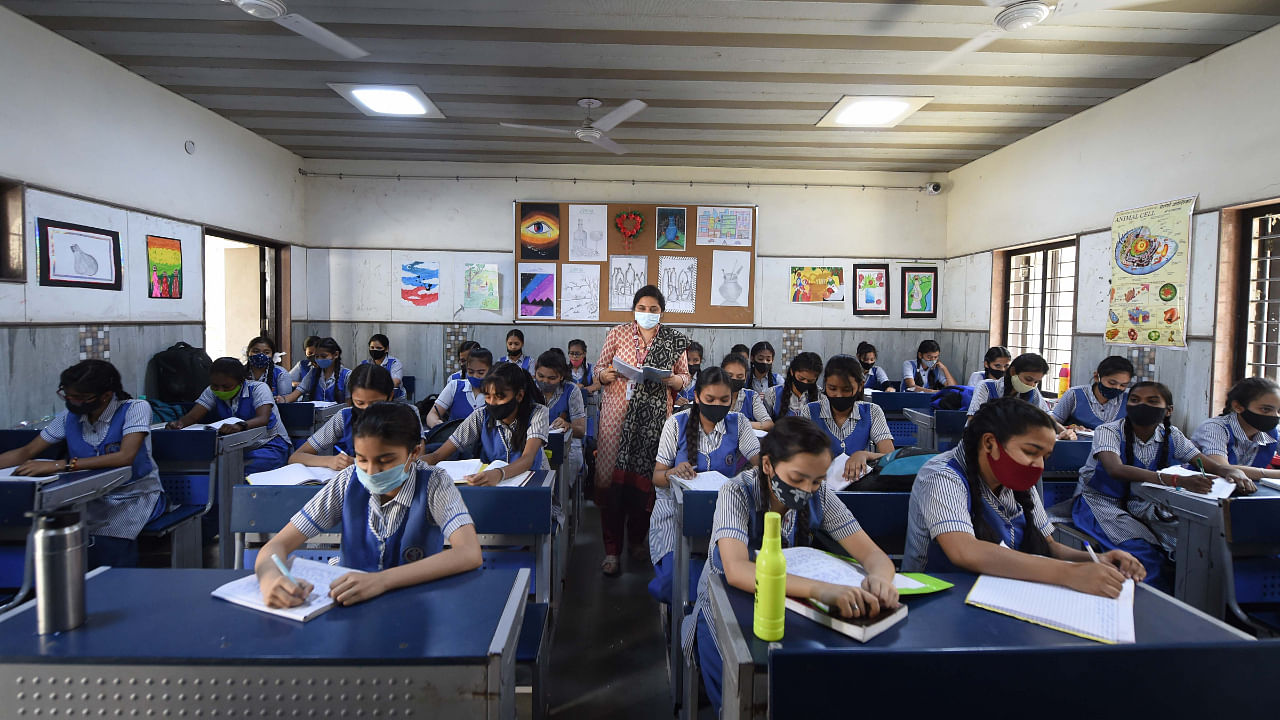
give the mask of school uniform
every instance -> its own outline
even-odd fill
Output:
[[[1233,412],[1205,420],[1192,435],[1191,442],[1205,455],[1218,455],[1227,457],[1227,464],[1260,468],[1269,467],[1277,448],[1277,429],[1266,432],[1259,432],[1252,439],[1246,435],[1239,421],[1239,415]]]
[[[504,355],[496,359],[494,363],[514,362],[527,372],[532,373],[532,357],[527,355],[521,355],[518,359],[513,360],[508,356]]]
[[[300,383],[315,366],[313,361],[309,360],[301,360],[294,365],[289,371],[291,382],[296,385]]]
[[[335,452],[340,451],[354,458],[355,454],[352,435],[354,408],[350,407],[345,407],[335,414],[305,442],[319,455],[329,455]],[[415,406],[410,405],[416,416],[419,412]]]
[[[691,374],[688,386],[677,392],[676,397],[684,400],[688,403],[696,402],[695,394],[697,374]]]
[[[142,432],[145,436],[132,464],[130,479],[107,495],[86,504],[84,522],[92,531],[88,565],[135,566],[137,561],[136,538],[146,524],[163,513],[167,505],[151,449],[150,428],[152,413],[149,403],[142,400],[120,400],[113,397],[104,409],[97,422],[90,422],[88,415],[74,415],[68,412],[59,413],[39,434],[50,445],[66,442],[68,457],[76,458],[93,457],[118,452],[125,435]]]
[[[758,393],[763,394],[773,387],[782,385],[786,378],[781,374],[772,372],[768,373],[762,377],[757,376],[753,369],[749,375],[749,383],[748,387]]]
[[[969,377],[967,384],[971,387],[975,387],[984,382],[994,378],[989,378],[984,370],[980,370],[972,373]]]
[[[887,425],[887,421],[880,406],[867,402],[856,402],[843,423],[837,424],[827,396],[821,395],[818,401],[810,403],[806,406],[806,417],[814,421],[826,434],[830,440],[833,457],[843,454],[851,455],[856,452],[869,450],[875,453],[877,444],[883,440],[892,440],[892,434]]]
[[[215,396],[210,388],[206,388],[195,403],[208,411],[207,423],[235,417],[247,422],[255,417],[257,409],[268,404],[271,410],[264,435],[244,450],[244,471],[249,474],[276,469],[286,464],[292,448],[287,431],[282,421],[271,390],[263,383],[247,380],[241,384],[239,394],[228,403]]]
[[[731,478],[740,474],[748,476],[754,481],[754,473],[749,461],[760,454],[760,446],[747,417],[741,413],[731,412],[709,432],[698,427],[698,451],[694,469],[698,472],[714,471]],[[670,603],[672,599],[673,554],[675,543],[675,510],[674,491],[668,487],[655,487],[656,497],[649,527],[649,552],[655,568],[655,578],[648,585],[649,592],[659,602]],[[655,461],[671,468],[689,460],[688,445],[688,424],[692,413],[684,410],[669,417],[664,424]]]
[[[720,710],[723,669],[718,639],[710,623],[709,592],[709,577],[725,575],[717,542],[722,538],[733,538],[746,543],[753,561],[762,541],[763,531],[762,511],[767,509],[767,500],[762,496],[758,481],[752,473],[733,478],[719,490],[708,555],[698,587],[697,600],[693,612],[685,618],[682,630],[682,642],[685,653],[697,652],[705,687],[718,715]],[[807,508],[811,531],[825,530],[836,542],[856,533],[862,528],[827,483],[822,483],[820,489],[812,495]],[[783,547],[793,547],[796,541],[797,513],[789,510],[782,516],[781,537]]]
[[[764,394],[764,402],[775,420],[786,416],[795,415],[803,417],[807,417],[809,398],[808,393],[802,393],[798,396],[793,392],[786,393],[786,403],[785,408],[783,394],[786,390],[784,383],[768,389]]]
[[[1072,508],[1072,521],[1078,527],[1093,536],[1108,549],[1122,549],[1135,556],[1147,569],[1147,582],[1154,584],[1159,580],[1164,553],[1172,553],[1176,543],[1177,517],[1132,494],[1129,482],[1112,478],[1097,459],[1101,452],[1115,452],[1124,462],[1125,456],[1124,419],[1099,425],[1095,430],[1090,456],[1080,473]],[[1168,441],[1167,465],[1188,463],[1202,453],[1177,427],[1171,427],[1168,439],[1161,423],[1148,442],[1134,437],[1133,466],[1158,472],[1162,444]]]
[[[1002,397],[1005,390],[1005,379],[998,380],[987,380],[975,386],[969,409],[967,414],[971,416],[991,399]],[[1049,413],[1050,409],[1037,387],[1029,391],[1015,396]]]
[[[289,371],[278,365],[272,364],[262,378],[254,378],[256,368],[250,368],[250,379],[262,382],[272,389],[275,395],[282,397],[290,394],[293,390],[293,382]]]
[[[570,379],[575,384],[580,384],[583,386],[591,386],[595,381],[594,373],[595,369],[594,364],[584,361],[582,365],[577,367],[570,366]],[[584,402],[588,406],[593,407],[599,405],[599,391],[588,391],[580,387]],[[596,411],[593,409],[589,415],[594,415]]]
[[[866,380],[866,388],[873,390],[882,390],[891,383],[886,371],[878,365],[874,365],[869,370],[865,370]]]
[[[941,534],[955,532],[975,535],[971,510],[972,502],[978,502],[980,511],[988,526],[999,533],[1004,544],[1013,549],[1022,549],[1027,532],[1038,532],[1043,536],[1051,536],[1054,528],[1045,511],[1041,497],[1035,489],[1030,490],[1033,505],[1030,529],[1022,507],[1017,502],[1011,489],[1001,486],[998,492],[993,492],[985,482],[978,480],[982,496],[975,500],[970,495],[969,471],[963,447],[957,447],[933,457],[921,468],[914,482],[909,503],[907,532],[902,565],[902,572],[965,572],[950,561],[935,540]]]
[[[445,412],[436,411],[443,421],[464,420],[485,404],[485,396],[480,392],[481,380],[468,377],[449,381],[436,398],[435,404],[437,408],[444,408]]]
[[[304,397],[311,401],[346,402],[350,396],[349,383],[350,369],[346,367],[341,367],[330,376],[326,376],[323,370],[318,367],[314,367],[307,374],[299,386],[303,391]]]
[[[341,525],[341,566],[368,572],[375,572],[409,563],[440,552],[444,543],[456,530],[474,522],[448,474],[419,461],[414,464],[405,482],[391,500],[385,503],[370,494],[358,480],[355,466],[349,467],[330,480],[289,522],[309,539]]]
[[[729,411],[743,414],[752,422],[766,422],[771,420],[762,395],[747,387],[736,393]]]
[[[455,430],[449,440],[460,450],[473,447],[478,442],[476,456],[486,463],[501,460],[511,464],[520,459],[524,448],[511,446],[514,424],[509,425],[491,418],[487,404],[471,413]],[[529,420],[526,440],[536,438],[546,442],[549,428],[549,415],[546,406],[534,403]],[[545,453],[539,452],[533,463],[531,470],[546,470],[547,466]]]
[[[906,379],[912,379],[918,387],[922,387],[932,390],[939,390],[946,387],[946,376],[939,365],[935,363],[933,367],[925,370],[918,360],[905,360],[902,366],[902,374],[903,380],[901,389],[905,391],[907,387],[905,383]]]
[[[548,423],[552,422],[557,418],[561,418],[571,423],[580,420],[586,421],[586,411],[582,390],[576,385],[566,382],[560,384],[552,397],[545,402],[548,414]],[[561,466],[560,472],[571,487],[576,485],[578,473],[583,464],[583,453],[582,438],[574,437],[572,429],[563,430],[565,437],[565,458]]]
[[[396,358],[387,354],[380,363],[369,358],[365,360],[360,364],[374,364],[379,365],[389,372],[393,380],[399,383],[403,383],[404,371],[404,365]],[[402,385],[397,383],[392,398],[395,401],[400,401],[407,398],[407,394]]]
[[[1073,386],[1057,400],[1051,414],[1062,425],[1079,425],[1092,430],[1100,425],[1126,417],[1127,393],[1123,393],[1115,398],[1100,403],[1094,392],[1094,385]]]

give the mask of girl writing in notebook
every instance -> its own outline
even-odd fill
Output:
[[[181,418],[166,425],[167,429],[181,429],[204,421],[213,422],[237,418],[240,422],[221,425],[217,432],[224,435],[259,427],[266,427],[268,431],[244,449],[244,468],[246,475],[276,469],[286,464],[292,448],[287,431],[281,419],[271,389],[265,384],[249,380],[246,368],[236,358],[224,357],[213,361],[209,374],[209,387],[200,395],[192,409]]]
[[[717,472],[729,479],[749,470],[758,460],[760,445],[745,415],[731,411],[733,392],[727,376],[720,368],[712,366],[700,372],[694,387],[695,402],[688,410],[674,414],[665,421],[660,439],[653,474],[656,497],[649,528],[649,547],[655,570],[655,578],[648,586],[651,594],[661,602],[671,602],[672,573],[674,562],[672,557],[675,541],[675,506],[671,483],[674,478],[689,480],[702,472]]]
[[[833,457],[843,454],[848,455],[843,472],[843,479],[855,483],[868,473],[870,464],[894,451],[893,439],[882,410],[878,405],[862,401],[864,379],[860,363],[849,355],[836,355],[828,360],[823,374],[824,392],[817,401],[807,404],[806,415],[828,436]]]
[[[762,441],[759,473],[743,473],[723,485],[718,495],[708,557],[699,583],[696,607],[684,624],[683,643],[686,652],[697,652],[705,686],[718,715],[720,708],[723,671],[722,660],[710,621],[708,578],[723,575],[728,584],[745,592],[755,592],[754,552],[761,546],[766,510],[782,514],[782,547],[812,546],[816,530],[824,531],[862,565],[867,578],[861,587],[845,587],[789,575],[786,579],[786,594],[791,597],[818,600],[845,617],[877,616],[881,610],[898,607],[898,593],[894,586],[894,565],[887,555],[875,544],[824,480],[831,460],[828,437],[811,421],[802,417],[784,417]]]
[[[1090,456],[1081,470],[1072,509],[1073,523],[1108,548],[1126,550],[1145,566],[1148,583],[1161,584],[1167,554],[1173,552],[1177,530],[1177,518],[1154,503],[1136,497],[1129,488],[1132,483],[1150,482],[1204,494],[1212,488],[1212,479],[1202,476],[1181,476],[1163,473],[1162,469],[1182,463],[1202,464],[1208,472],[1236,482],[1247,493],[1254,490],[1252,482],[1239,470],[1204,456],[1171,422],[1172,394],[1165,385],[1154,382],[1139,382],[1130,389],[1124,418],[1095,428]]]
[[[1206,458],[1220,464],[1229,464],[1240,470],[1252,480],[1267,478],[1280,478],[1280,470],[1269,469],[1277,449],[1277,424],[1280,419],[1280,388],[1274,381],[1264,378],[1247,378],[1237,383],[1229,391],[1223,413],[1202,423],[1193,434],[1192,441],[1203,453]]]
[[[337,470],[344,470],[354,462],[353,430],[365,410],[374,403],[392,401],[395,388],[391,375],[384,367],[371,364],[362,364],[353,371],[350,378],[350,404],[334,415],[315,433],[289,457],[289,462],[314,467],[325,467]]]
[[[1072,387],[1055,404],[1052,415],[1060,424],[1092,430],[1099,425],[1124,417],[1126,402],[1124,394],[1133,378],[1134,368],[1129,359],[1119,356],[1110,356],[1100,362],[1089,385]]]
[[[330,595],[341,606],[369,600],[393,589],[414,585],[478,568],[483,558],[471,516],[448,475],[421,462],[422,443],[418,418],[407,404],[382,402],[368,406],[353,428],[355,463],[329,481],[259,552],[254,566],[264,601],[269,607],[293,607],[303,604],[313,588],[303,579],[296,585],[284,577],[271,557],[285,558],[308,540],[333,527],[341,526],[342,566],[355,570],[331,582]],[[447,538],[449,549],[442,548]]]
[[[249,370],[249,379],[263,383],[272,389],[276,403],[284,402],[284,398],[293,390],[292,380],[289,372],[275,363],[276,348],[274,341],[264,335],[251,340],[246,350],[247,363]]]
[[[1018,398],[997,398],[979,409],[965,428],[960,445],[926,462],[914,482],[909,505],[907,537],[902,566],[903,572],[953,572],[958,570],[1065,586],[1082,592],[1117,598],[1127,577],[1139,581],[1147,574],[1136,558],[1124,550],[1112,549],[1100,555],[1096,564],[1086,552],[1074,550],[1052,540],[1053,529],[1035,486],[1055,443],[1054,421],[1042,410]]]
[[[286,397],[286,402],[294,402],[305,395],[309,400],[342,403],[347,401],[350,370],[342,365],[342,350],[336,340],[327,336],[316,343],[314,365],[290,395]]]
[[[493,357],[489,350],[477,347],[470,350],[466,362],[466,376],[458,379],[451,379],[441,391],[426,416],[426,427],[434,427],[442,423],[457,420],[464,420],[485,403],[481,384],[493,366]]]
[[[817,381],[823,369],[821,357],[814,352],[801,352],[792,359],[784,383],[769,387],[765,394],[765,403],[775,421],[785,416],[794,415],[806,416],[808,403],[817,402],[819,395]]]
[[[471,457],[477,457],[487,464],[502,460],[506,466],[483,470],[464,479],[470,484],[491,486],[527,471],[546,469],[546,460],[543,450],[547,440],[550,421],[547,408],[538,402],[539,390],[530,375],[514,363],[499,363],[483,380],[482,389],[486,404],[467,417],[442,446],[427,457],[428,464],[432,465],[450,458],[462,448]]]
[[[746,386],[750,368],[750,364],[746,357],[732,352],[723,358],[720,367],[724,373],[733,392],[732,412],[739,412],[746,416],[754,429],[767,431],[773,427],[774,421],[769,415],[761,395]]]

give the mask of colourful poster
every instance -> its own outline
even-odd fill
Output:
[[[657,219],[655,226],[655,250],[686,251],[686,210],[682,207],[656,207]]]
[[[1197,197],[1194,196],[1116,213],[1113,220],[1110,258],[1112,274],[1108,300],[1108,315],[1104,333],[1105,342],[1112,344],[1185,348],[1186,302],[1190,263],[1191,217]]]
[[[177,239],[147,235],[146,239],[148,275],[148,297],[155,299],[180,299],[182,295],[182,269],[181,242]]]
[[[519,278],[519,291],[518,318],[554,318],[556,314],[557,280],[556,273],[557,265],[553,263],[520,263],[518,272]]]
[[[889,268],[888,264],[878,264],[860,265],[855,263],[854,267],[853,314],[858,315],[888,315],[890,311],[890,291]]]
[[[402,302],[408,305],[419,307],[426,307],[439,301],[440,271],[439,262],[416,260],[409,263],[401,264],[400,294]]]
[[[841,302],[845,299],[844,278],[844,268],[838,267],[792,266],[790,270],[790,302],[795,303]]]
[[[920,267],[902,267],[902,304],[901,317],[906,318],[937,318],[937,288],[938,268],[933,266],[922,266]]]
[[[696,244],[746,247],[752,245],[753,229],[752,224],[753,208],[749,207],[697,207]]]
[[[559,204],[537,203],[521,203],[519,207],[520,213],[518,231],[520,242],[520,260],[560,260],[560,208]]]
[[[499,284],[499,273],[497,264],[466,263],[463,274],[463,307],[471,309],[500,310]]]

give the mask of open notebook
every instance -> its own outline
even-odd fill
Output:
[[[279,486],[322,485],[337,475],[339,471],[323,467],[311,467],[295,463],[274,470],[251,474],[246,477],[248,484],[259,486]]]
[[[1236,483],[1209,475],[1213,482],[1213,487],[1205,496],[1214,499],[1224,499],[1230,496],[1236,489]],[[1161,475],[1171,475],[1179,477],[1197,477],[1201,475],[1200,471],[1186,468],[1181,466],[1174,466],[1160,470]],[[1148,487],[1167,487],[1156,483],[1142,483]]]
[[[787,574],[828,583],[850,587],[860,587],[866,576],[858,566],[812,547],[792,547],[782,550],[787,562]],[[899,591],[924,589],[926,585],[918,580],[896,573],[893,584]]]
[[[613,367],[620,375],[634,382],[652,382],[659,383],[664,379],[671,376],[672,371],[668,369],[660,369],[648,366],[638,367],[614,357]]]
[[[966,600],[968,604],[1081,637],[1109,644],[1135,643],[1134,617],[1133,613],[1135,585],[1132,580],[1125,580],[1120,596],[1114,599],[1085,593],[1061,586],[982,575],[974,584]]]
[[[486,465],[479,459],[444,461],[436,463],[435,467],[442,469],[448,474],[455,484],[465,484],[466,477],[484,470],[506,467],[508,463],[500,460],[496,460]],[[525,472],[508,478],[498,483],[498,487],[517,487],[522,486],[533,476],[531,471]]]
[[[707,491],[718,492],[721,487],[730,479],[724,475],[716,471],[698,472],[695,477],[691,479],[677,479],[682,485],[689,490],[696,491]]]
[[[211,596],[252,609],[290,619],[305,622],[331,609],[335,603],[329,596],[330,583],[348,572],[359,572],[348,568],[299,558],[293,561],[290,570],[296,578],[309,582],[315,587],[305,604],[292,608],[270,608],[263,602],[257,576],[252,574],[225,584],[212,591]]]

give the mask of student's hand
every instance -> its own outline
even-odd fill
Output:
[[[284,403],[286,402],[286,398],[284,396],[278,395],[274,397],[274,401],[278,404]]]
[[[218,435],[228,435],[243,431],[247,429],[246,423],[240,422],[221,426],[218,430]]]
[[[1177,487],[1183,488],[1189,491],[1201,494],[1206,494],[1212,489],[1213,483],[1213,476],[1192,475],[1188,476],[1176,476]]]
[[[854,453],[848,458],[842,475],[844,479],[852,482],[856,482],[864,475],[868,473],[871,453],[868,451],[859,451]]]
[[[1145,567],[1133,555],[1121,550],[1113,550],[1102,554],[1100,558],[1104,563],[1114,566],[1126,577],[1132,579],[1136,582],[1141,582],[1146,576]]]
[[[495,468],[486,470],[473,474],[465,476],[464,480],[470,485],[475,486],[496,486],[503,478],[503,472],[501,468]]]
[[[689,462],[685,461],[680,463],[667,471],[668,478],[673,477],[686,480],[692,479],[697,475],[697,471]]]
[[[1236,484],[1238,491],[1243,494],[1252,494],[1256,492],[1257,488],[1253,481],[1242,471],[1237,468],[1233,468],[1222,477]]]
[[[880,607],[879,599],[873,594],[863,589],[818,582],[811,598],[829,606],[833,611],[837,611],[845,617],[858,617],[879,615]]]
[[[330,585],[330,595],[339,605],[348,606],[374,598],[384,593],[389,589],[386,583],[384,573],[377,573],[351,572],[340,577]]]
[[[52,475],[56,474],[66,467],[62,461],[50,460],[32,459],[24,462],[14,471],[14,475],[31,477]]]
[[[552,430],[559,429],[569,430],[572,428],[571,423],[565,420],[561,417],[558,417],[551,423],[550,427]]]
[[[1077,436],[1075,430],[1070,427],[1066,427],[1057,435],[1057,439],[1062,440],[1076,440]]]
[[[348,455],[344,453],[339,453],[328,458],[326,466],[333,470],[340,471],[345,469],[353,464],[353,459]]]
[[[1090,562],[1068,563],[1063,584],[1071,589],[1090,594],[1112,598],[1119,597],[1125,577],[1115,566],[1107,564]]]
[[[881,578],[871,576],[867,576],[862,585],[862,589],[873,595],[879,600],[881,607],[888,609],[896,609],[899,605],[899,592],[894,586],[892,581],[887,581]]]
[[[674,406],[682,406],[690,404],[689,400],[683,397],[678,396],[674,401]]]
[[[272,608],[285,608],[294,607],[304,604],[314,588],[310,583],[301,579],[296,586],[276,570],[270,570],[268,576],[260,581],[260,590],[265,604]]]
[[[181,430],[184,426],[182,425],[180,420],[175,420],[169,422],[165,424],[165,429],[174,430]]]

